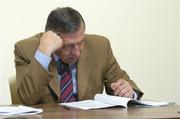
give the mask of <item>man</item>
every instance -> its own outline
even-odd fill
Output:
[[[49,14],[46,25],[44,33],[40,33],[34,36],[24,40],[20,41],[15,44],[15,60],[16,70],[17,88],[17,92],[20,98],[24,104],[29,105],[45,103],[64,102],[68,102],[88,99],[92,99],[95,94],[103,92],[103,88],[105,85],[106,93],[113,95],[121,96],[131,98],[140,99],[143,94],[133,81],[129,79],[129,77],[126,72],[121,69],[112,53],[109,41],[104,37],[95,35],[91,35],[85,34],[85,23],[82,17],[79,12],[73,9],[68,7],[58,8],[54,10]]]

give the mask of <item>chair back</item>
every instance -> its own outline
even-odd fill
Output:
[[[19,97],[18,98],[17,91],[16,80],[14,79],[10,79],[12,80],[9,80],[10,89],[11,95],[12,104],[23,104]]]

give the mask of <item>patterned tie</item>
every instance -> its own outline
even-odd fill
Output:
[[[58,72],[61,77],[60,84],[60,88],[61,92],[60,99],[61,103],[69,102],[73,102],[76,101],[75,97],[73,95],[73,84],[71,70],[69,69],[69,65],[64,63],[63,62],[59,60],[57,63],[58,67],[57,65]]]

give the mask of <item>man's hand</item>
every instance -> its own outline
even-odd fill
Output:
[[[114,95],[124,97],[132,98],[133,96],[134,91],[128,81],[127,81],[123,79],[119,79],[118,81],[111,84],[111,88],[113,89],[114,93]]]
[[[43,34],[40,40],[40,44],[38,48],[38,50],[49,56],[51,56],[52,53],[61,47],[62,47],[63,43],[63,40],[55,33],[51,31],[48,31],[44,33]]]

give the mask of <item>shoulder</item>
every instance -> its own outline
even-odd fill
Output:
[[[108,38],[107,38],[104,36],[92,34],[87,34],[85,35],[85,39],[88,43],[89,42],[95,43],[93,42],[99,43],[100,41],[100,43],[104,42],[105,43],[109,42]]]
[[[85,37],[85,44],[87,47],[91,47],[104,48],[109,47],[110,44],[108,38],[107,38],[103,36],[91,34],[86,34]]]
[[[30,45],[35,45],[35,43],[38,44],[39,42],[39,40],[42,35],[42,33],[39,33],[35,35],[28,38],[23,39],[15,43],[15,45],[20,45],[24,46],[25,45],[26,46],[27,44],[29,48]]]
[[[84,42],[84,46],[82,50],[88,54],[94,56],[98,59],[105,60],[103,59],[107,59],[109,53],[109,49],[111,49],[111,47],[109,41],[106,37],[98,35],[88,34],[85,37]]]
[[[34,55],[34,54],[37,49],[39,45],[39,41],[41,40],[39,40],[42,35],[42,33],[39,33],[35,35],[25,39],[21,40],[17,42],[16,41],[14,48],[15,46],[15,52],[22,52],[26,54],[33,55]]]

